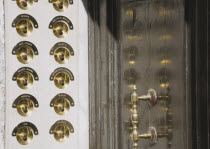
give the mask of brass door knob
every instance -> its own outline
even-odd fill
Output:
[[[64,93],[63,93],[56,95],[52,100],[50,104],[51,107],[54,107],[54,110],[57,114],[62,115],[67,114],[70,109],[71,105],[73,107],[75,105],[74,101],[71,96],[68,95]]]
[[[157,99],[158,100],[156,91],[154,89],[150,89],[148,90],[148,94],[140,96],[136,93],[137,89],[135,85],[134,85],[132,94],[131,95],[131,104],[135,103],[135,105],[137,101],[138,102],[140,100],[148,100],[153,106],[157,103]]]
[[[59,17],[55,17],[51,22],[49,26],[49,28],[53,30],[54,35],[59,38],[63,38],[67,36],[70,29],[71,30],[73,29],[73,25],[72,23],[67,17],[63,16],[57,16]]]
[[[73,0],[49,0],[49,2],[53,4],[54,9],[58,11],[59,12],[64,12],[67,8],[68,10],[69,4],[73,4]]]
[[[72,47],[68,44],[64,42],[60,42],[56,44],[55,44],[51,50],[50,53],[50,55],[54,55],[54,58],[56,62],[60,64],[64,64],[68,62],[70,58],[70,56],[74,56],[74,51]]]
[[[39,80],[37,73],[32,69],[27,67],[22,67],[24,68],[21,68],[15,72],[15,74],[13,76],[13,81],[17,81],[17,85],[22,89],[28,89],[32,87],[34,80],[37,80],[35,81]]]
[[[70,137],[70,133],[74,133],[74,129],[72,124],[70,122],[63,120],[59,120],[61,121],[58,121],[52,126],[50,130],[50,134],[53,134],[56,141],[61,142],[65,142]]]
[[[51,74],[50,79],[52,81],[54,81],[55,86],[60,89],[64,89],[65,88],[69,85],[70,81],[73,81],[74,79],[73,73],[69,70],[66,68],[62,67],[57,69]]]
[[[13,108],[17,108],[17,111],[21,116],[26,117],[31,115],[35,107],[37,107],[35,108],[39,107],[39,104],[37,100],[34,96],[28,94],[24,94],[22,95],[21,95],[17,98],[15,100],[13,104]]]
[[[38,135],[38,130],[35,125],[29,122],[24,122],[22,123],[21,123],[16,127],[15,128],[13,131],[12,136],[16,136],[17,141],[22,145],[27,145],[31,143],[33,141],[34,135]]]
[[[38,28],[38,24],[35,19],[31,16],[27,14],[22,14],[18,16],[17,16],[15,20],[13,21],[12,26],[13,27],[15,27],[17,32],[20,36],[26,37],[31,36],[32,33],[34,28]]]
[[[26,41],[22,41],[24,42],[19,42],[13,49],[12,53],[14,56],[15,54],[19,62],[23,63],[24,64],[28,64],[33,60],[34,56],[34,55],[38,55],[38,51],[36,47],[33,43]]]
[[[31,8],[33,4],[33,2],[38,2],[38,0],[16,0],[16,2],[19,8],[24,9],[22,10],[27,10]]]

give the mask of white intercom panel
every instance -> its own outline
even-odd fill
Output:
[[[6,81],[6,116],[5,149],[56,149],[60,148],[65,149],[89,149],[89,132],[88,93],[88,18],[82,0],[4,0],[5,18],[5,25]]]

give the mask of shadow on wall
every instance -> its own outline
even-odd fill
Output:
[[[118,10],[120,0],[82,0],[86,9],[87,12],[89,16],[94,22],[94,23],[98,24],[99,27],[102,26],[101,21],[103,19],[104,22],[104,18],[100,18],[102,17],[100,16],[106,16],[106,24],[107,28],[113,36],[114,37],[117,39],[117,30],[118,22],[119,16],[118,18],[119,12],[118,14],[119,8]]]

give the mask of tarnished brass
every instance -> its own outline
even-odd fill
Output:
[[[31,124],[33,123],[26,122],[22,122],[24,123],[20,123],[13,131],[12,136],[16,136],[17,141],[22,145],[27,145],[31,143],[33,141],[34,135],[38,135],[38,130],[35,125]]]
[[[33,132],[31,128],[29,127],[24,127],[20,128],[16,134],[17,140],[20,144],[25,145],[27,145],[31,143],[33,139]]]
[[[73,0],[49,0],[49,2],[53,4],[54,9],[60,12],[64,12],[67,8],[68,9],[69,4],[73,4]]]
[[[63,64],[67,63],[70,57],[70,54],[68,49],[64,48],[58,48],[55,52],[54,57],[57,63],[58,61],[59,64]]]
[[[16,26],[16,29],[19,35],[24,36],[22,37],[27,37],[31,35],[33,30],[33,26],[31,21],[27,19],[23,19],[19,21],[18,22]]]
[[[21,63],[26,64],[27,64],[33,60],[34,56],[34,54],[31,48],[26,46],[22,46],[18,51],[17,56],[17,58]]]
[[[135,84],[133,87],[134,90],[131,96],[131,100],[130,104],[133,105],[131,104],[136,103],[140,100],[143,100],[150,101],[150,103],[154,106],[157,102],[158,98],[155,90],[154,89],[150,89],[149,88],[148,93],[149,94],[140,96],[136,93],[136,89],[137,91]]]
[[[17,55],[16,56],[19,62],[24,63],[22,64],[27,64],[31,62],[33,60],[34,56],[34,55],[38,55],[38,51],[34,44],[31,44],[33,43],[27,41],[23,41],[23,42],[18,43],[14,48],[12,52],[13,55]]]
[[[125,49],[125,55],[127,59],[129,64],[134,65],[136,62],[136,58],[138,55],[138,51],[136,47],[130,47],[132,48]]]
[[[17,16],[15,20],[13,21],[12,26],[12,27],[16,27],[16,30],[19,35],[25,37],[27,37],[31,35],[33,31],[33,28],[38,28],[38,24],[35,19],[31,16],[27,14],[22,14],[18,16]]]
[[[68,74],[64,72],[59,72],[61,73],[56,74],[54,81],[55,84],[58,88],[63,89],[67,86],[69,85],[70,79],[69,75]]]
[[[55,36],[59,38],[63,38],[67,36],[69,30],[67,24],[64,22],[56,22],[53,26],[53,32]]]
[[[22,89],[28,89],[32,87],[34,80],[38,80],[39,79],[37,74],[36,73],[33,69],[26,67],[22,67],[24,68],[20,68],[13,76],[13,80],[16,81],[17,81],[18,86]]]
[[[71,123],[67,121],[63,120],[59,120],[61,121],[58,121],[52,126],[50,130],[50,134],[53,134],[56,141],[60,142],[64,142],[70,137],[70,133],[74,133],[74,129]]]
[[[129,86],[129,87],[133,87],[136,83],[139,78],[138,72],[136,72],[136,70],[132,68],[127,70],[124,72],[124,79],[127,83]]]
[[[154,91],[152,90],[153,93],[148,92],[151,94],[144,96],[146,97],[140,96],[138,96],[138,94],[136,92],[137,89],[135,85],[133,88],[133,91],[131,95],[131,99],[130,102],[132,106],[130,112],[131,110],[131,127],[128,129],[132,130],[130,136],[133,142],[133,149],[138,149],[138,142],[140,138],[143,138],[150,139],[154,144],[157,140],[157,134],[156,129],[152,127],[150,129],[149,127],[149,132],[144,134],[139,134],[138,131],[139,117],[137,105],[138,101],[142,99],[150,99],[151,102],[152,101],[153,104],[153,100],[151,100],[151,98],[154,98]]]
[[[27,10],[31,8],[33,4],[33,2],[38,2],[38,0],[16,0],[16,2],[19,8],[24,9],[22,10]]]
[[[49,26],[49,28],[53,30],[54,35],[59,38],[63,38],[67,36],[70,29],[71,30],[73,29],[73,25],[72,23],[67,17],[63,16],[57,16],[59,17],[55,17],[51,22]]]
[[[26,117],[31,115],[35,107],[39,107],[39,106],[38,102],[34,96],[28,94],[25,94],[21,95],[15,100],[13,104],[13,108],[17,108],[17,111],[21,116]]]
[[[51,107],[54,107],[55,112],[60,115],[64,115],[64,114],[68,113],[68,112],[70,109],[70,107],[75,105],[74,100],[68,95],[64,93],[63,93],[56,95],[52,100],[50,104]]]
[[[19,87],[23,89],[27,89],[31,88],[31,87],[33,84],[34,79],[32,74],[28,72],[21,72],[17,77],[17,83]]]
[[[139,138],[148,139],[152,142],[155,143],[156,143],[158,139],[158,135],[156,129],[154,127],[150,127],[147,133],[139,134]]]
[[[155,90],[154,89],[150,89],[149,88],[148,93],[147,95],[143,95],[138,97],[139,100],[146,100],[150,101],[151,104],[154,105],[157,103],[157,95]]]
[[[73,81],[74,79],[74,77],[71,71],[65,68],[61,67],[61,68],[56,69],[52,74],[50,78],[51,82],[53,79],[54,81],[55,86],[59,88],[59,89],[63,89],[67,87],[69,85],[70,81]]]
[[[72,47],[68,44],[64,42],[60,42],[56,44],[55,44],[51,50],[50,53],[50,55],[54,55],[54,59],[55,59],[57,63],[62,64],[64,64],[68,62],[70,58],[70,56],[74,56],[74,51]]]

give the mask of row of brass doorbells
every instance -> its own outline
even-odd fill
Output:
[[[36,126],[33,124],[29,122],[24,122],[19,124],[13,129],[12,136],[16,137],[17,141],[22,145],[27,145],[31,143],[32,142],[35,135],[39,135],[39,132]],[[56,122],[55,122],[50,129],[49,133],[54,135],[55,140],[59,142],[64,142],[70,137],[70,133],[74,133],[74,129],[73,125],[69,122],[65,120],[60,120]]]
[[[35,18],[28,14],[19,14],[14,20],[12,24],[12,27],[15,27],[18,34],[23,37],[27,37],[31,35],[33,31],[34,28],[38,28],[39,27],[38,23]],[[73,30],[73,28],[74,28],[72,23],[67,17],[63,16],[57,16],[51,21],[49,25],[49,29],[52,29],[55,36],[59,38],[63,38],[67,36],[69,31],[69,30]]]
[[[28,64],[33,60],[34,56],[39,54],[38,50],[34,44],[28,41],[23,41],[21,42],[20,42],[13,48],[12,53],[14,56],[15,54],[18,60],[18,61],[24,64]],[[50,55],[54,55],[54,58],[57,63],[62,64],[66,64],[69,60],[71,56],[74,56],[74,51],[72,47],[67,43],[63,42],[59,42],[54,45],[50,51]]]
[[[18,69],[13,76],[13,81],[16,81],[18,86],[22,89],[28,89],[32,87],[34,80],[37,81],[39,80],[38,74],[31,68],[27,67],[23,67],[19,69]],[[74,80],[74,76],[72,72],[68,69],[63,67],[59,67],[61,68],[58,68],[52,73],[50,77],[50,81],[54,81],[55,86],[60,89],[64,89],[65,88],[69,85],[70,81],[72,81]]]
[[[72,5],[73,4],[73,0],[49,0],[49,3],[52,3],[55,10],[59,11],[60,12],[64,12],[67,8],[68,10],[69,5]],[[19,8],[24,9],[22,10],[27,10],[31,8],[34,2],[38,2],[38,0],[14,0],[12,1],[16,1],[17,4]]]
[[[39,107],[39,104],[36,98],[33,96],[29,94],[23,94],[16,98],[15,100],[12,106],[12,107],[17,109],[17,111],[21,116],[26,117],[31,115],[34,109]],[[53,98],[50,103],[50,107],[53,107],[55,112],[59,115],[64,115],[68,113],[70,109],[70,108],[75,106],[75,103],[72,97],[67,94],[63,93],[60,93]]]

